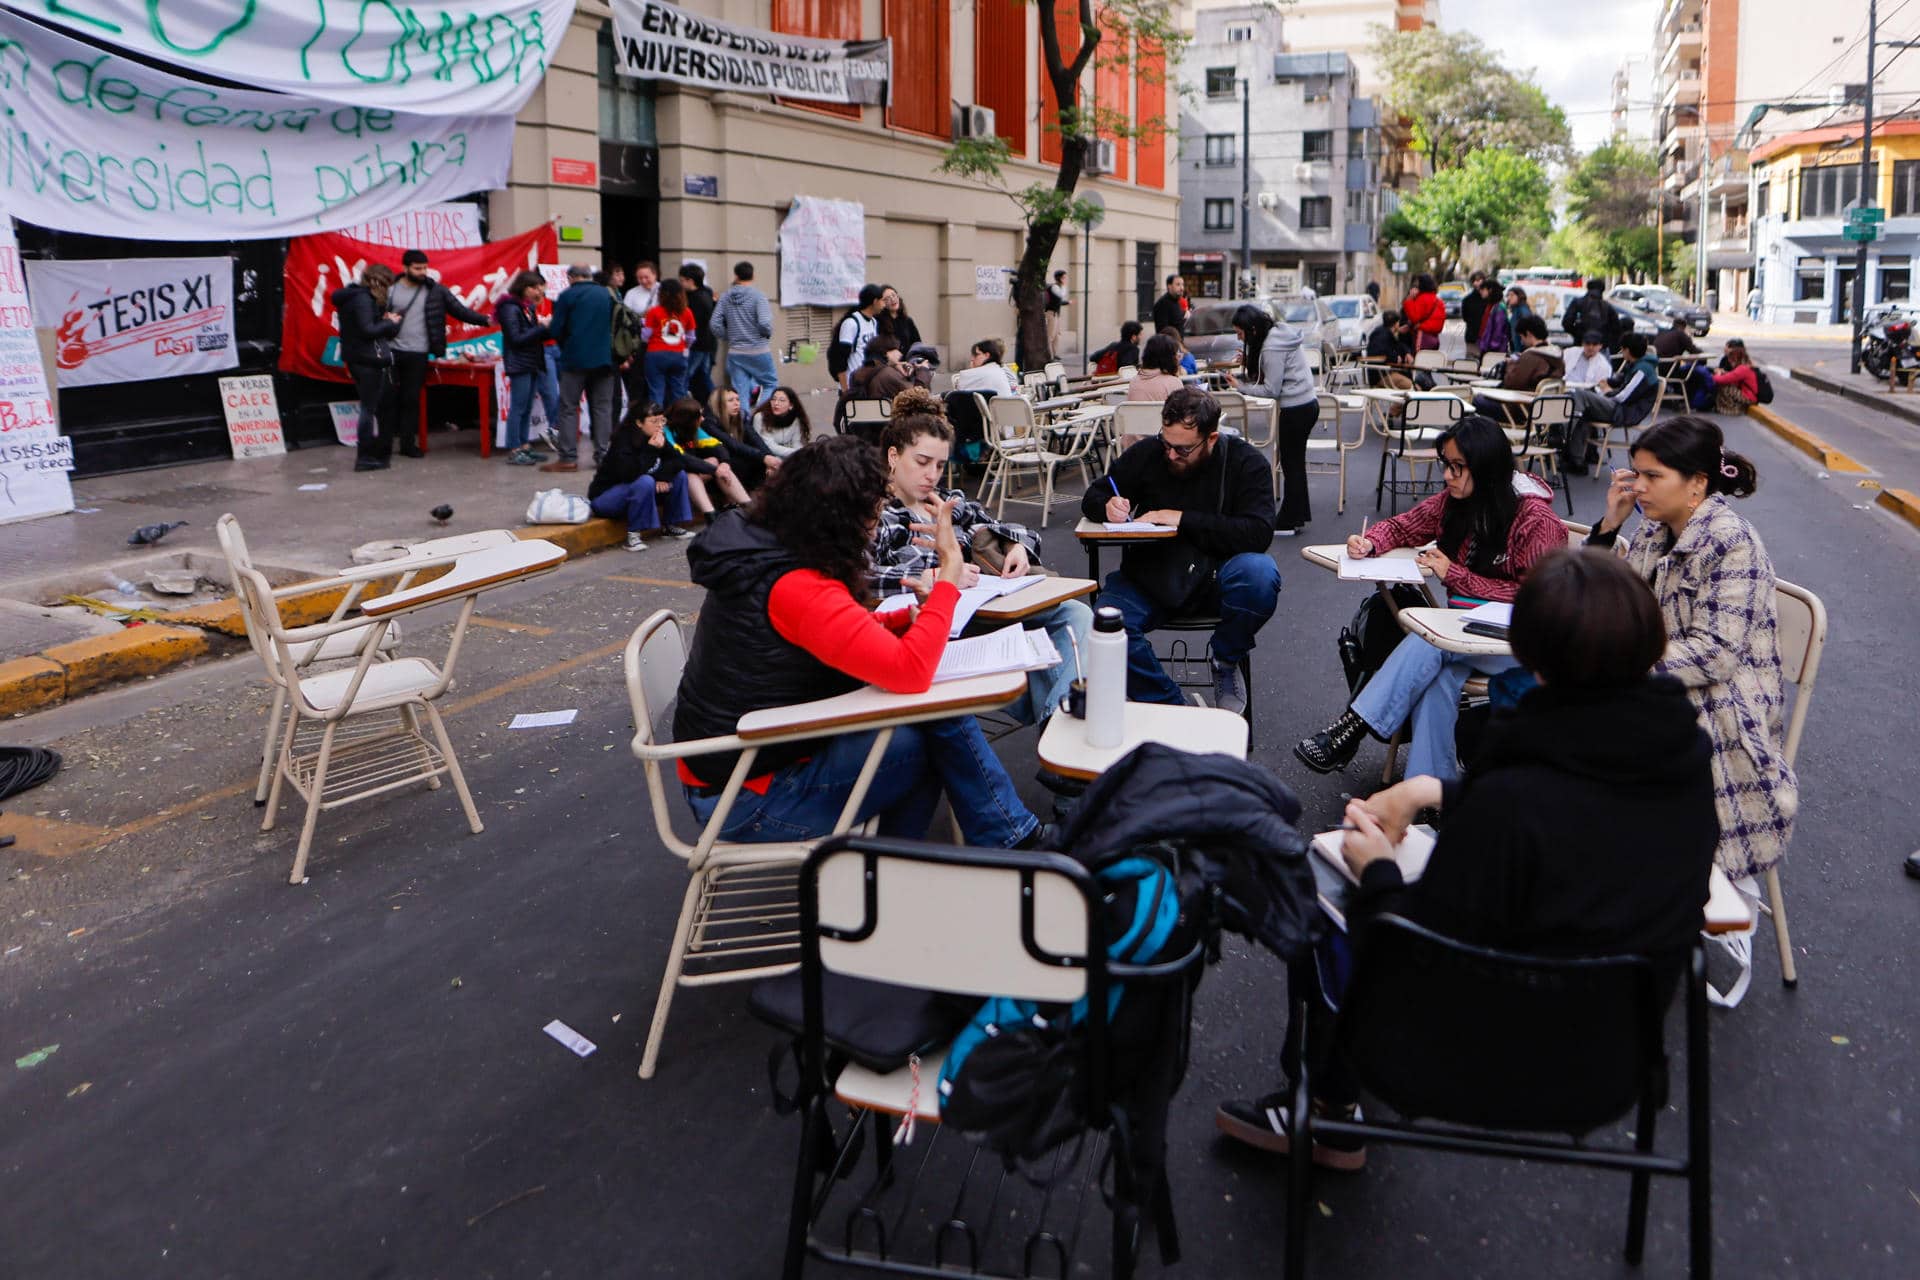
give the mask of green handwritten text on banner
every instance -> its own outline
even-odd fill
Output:
[[[512,116],[430,116],[211,86],[186,80],[77,42],[0,12],[0,204],[17,217],[61,229],[142,239],[181,240],[269,238],[339,228],[479,190],[504,187],[511,154]]]
[[[489,3],[410,4],[395,0],[2,0],[0,4],[20,14],[194,73],[321,101],[377,106],[422,114],[471,116],[517,112],[540,81],[573,13],[574,0],[495,0]]]

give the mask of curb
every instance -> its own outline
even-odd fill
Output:
[[[1875,498],[1876,503],[1920,529],[1920,496],[1906,490],[1892,490],[1882,489]]]
[[[1914,397],[1911,404],[1898,402],[1892,395],[1869,391],[1817,372],[1795,368],[1791,370],[1792,379],[1809,386],[1920,425],[1920,396]]]
[[[36,655],[0,662],[0,715],[24,715],[109,686],[157,675],[215,651],[212,635],[241,638],[247,633],[238,603],[230,598],[171,613],[166,624],[131,625],[120,631],[54,646]],[[533,525],[514,529],[519,539],[543,538],[564,548],[570,558],[622,544],[627,530],[622,522],[596,518],[580,525]],[[340,603],[346,588],[293,597],[281,605],[288,623],[298,626],[325,620]],[[379,579],[367,589],[388,589],[396,579]],[[429,580],[445,570],[428,570],[421,578]]]
[[[1830,472],[1866,474],[1872,470],[1844,452],[1830,445],[1818,436],[1782,418],[1770,408],[1758,405],[1749,405],[1746,412],[1748,417],[1757,420],[1788,443],[1814,459]]]

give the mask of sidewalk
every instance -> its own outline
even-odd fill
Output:
[[[1750,342],[1758,340],[1825,342],[1844,344],[1851,340],[1851,326],[1843,324],[1801,324],[1752,321],[1744,313],[1715,312],[1711,322],[1711,336],[1718,338],[1739,337]]]
[[[1798,364],[1793,366],[1793,377],[1805,385],[1920,425],[1920,393],[1907,391],[1895,392],[1890,390],[1886,381],[1874,378],[1864,371],[1857,373],[1849,372],[1849,362],[1845,358],[1820,362],[1813,366]]]

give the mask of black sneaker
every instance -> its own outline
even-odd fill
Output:
[[[676,524],[669,523],[661,526],[661,534],[669,539],[684,540],[693,538],[697,535],[692,531]]]
[[[1252,1101],[1232,1100],[1221,1102],[1216,1111],[1216,1129],[1224,1135],[1261,1150],[1286,1155],[1290,1150],[1288,1119],[1291,1102],[1290,1094],[1282,1090]],[[1338,1172],[1358,1172],[1365,1168],[1365,1146],[1358,1139],[1340,1136],[1314,1139],[1311,1157],[1313,1164]],[[1342,1119],[1359,1120],[1360,1113],[1358,1105],[1331,1109],[1316,1099],[1311,1102],[1315,1116],[1337,1116]]]

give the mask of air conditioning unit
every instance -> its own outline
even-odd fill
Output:
[[[1310,180],[1314,175],[1314,169],[1311,163],[1301,162],[1295,164],[1293,168],[1293,176],[1296,181],[1304,182]]]
[[[994,110],[974,105],[955,104],[953,111],[952,136],[955,141],[966,139],[984,139],[996,134],[996,120]]]
[[[1116,171],[1117,159],[1117,148],[1114,140],[1096,139],[1089,142],[1084,171],[1089,175],[1111,174]]]
[[[1280,199],[1278,193],[1271,191],[1260,191],[1256,198],[1258,204],[1261,209],[1269,211],[1275,210],[1279,207]]]

